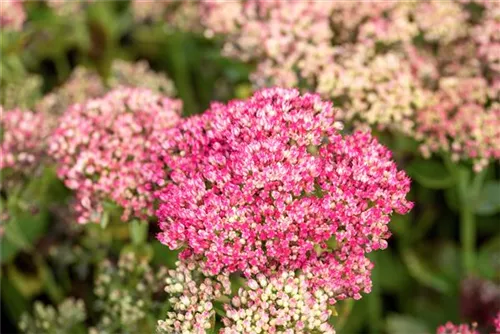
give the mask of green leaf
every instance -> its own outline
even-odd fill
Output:
[[[410,316],[407,316],[395,314],[390,314],[387,318],[387,330],[388,334],[399,334],[403,333],[408,334],[419,334],[430,333],[426,325],[417,319]]]
[[[47,212],[42,212],[35,215],[28,212],[19,212],[12,215],[5,227],[5,233],[0,242],[1,250],[0,259],[2,264],[8,262],[13,259],[18,252],[22,250],[28,250],[33,249],[34,244],[38,238],[44,234],[47,228],[49,221]]]
[[[475,210],[477,214],[482,215],[492,215],[500,211],[500,181],[492,181],[487,182],[482,189],[479,196]]]
[[[434,189],[443,189],[448,188],[452,186],[454,182],[453,175],[450,174],[444,165],[437,161],[431,160],[415,159],[417,160],[412,161],[406,169],[409,175],[416,180],[421,184],[426,187]]]
[[[1,282],[1,286],[2,306],[6,311],[6,312],[13,323],[17,323],[21,316],[24,312],[28,311],[29,306],[28,302],[25,298],[12,283],[7,276],[2,276]]]
[[[102,229],[105,229],[108,225],[110,220],[110,216],[108,211],[104,210],[103,214],[101,218],[100,225]]]
[[[412,276],[423,285],[430,287],[442,293],[447,293],[451,291],[451,287],[449,283],[430,269],[422,259],[418,257],[416,253],[412,250],[408,248],[405,248],[401,250],[402,259],[411,275]]]
[[[132,241],[133,245],[140,245],[146,242],[148,234],[148,228],[149,226],[147,221],[144,221],[134,220],[129,224],[130,230],[130,234]]]
[[[175,268],[175,264],[178,259],[178,255],[181,250],[170,250],[167,246],[160,243],[160,242],[156,240],[151,243],[154,252],[154,256],[152,262],[153,263],[159,265],[165,265],[170,268]]]

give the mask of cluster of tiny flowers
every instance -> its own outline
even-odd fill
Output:
[[[495,6],[492,1],[489,7],[486,8],[484,17],[479,25],[473,30],[473,38],[478,46],[477,52],[479,57],[480,57],[486,65],[498,75],[500,74],[500,4]]]
[[[480,334],[480,332],[476,329],[476,325],[461,324],[457,325],[456,325],[451,322],[447,322],[446,324],[438,327],[436,333],[437,334]]]
[[[393,212],[406,213],[413,205],[405,199],[411,183],[403,171],[398,171],[389,151],[367,133],[359,132],[343,137],[338,130],[341,126],[335,119],[336,109],[315,94],[301,95],[296,89],[263,89],[247,101],[233,101],[226,105],[214,104],[205,114],[189,120],[167,132],[164,140],[157,148],[160,163],[148,171],[149,177],[161,188],[156,194],[160,203],[157,213],[162,231],[158,236],[160,241],[173,249],[183,247],[182,258],[201,257],[206,270],[212,274],[241,271],[248,277],[259,273],[270,274],[275,271],[303,269],[315,276],[313,285],[327,285],[332,292],[331,297],[341,299],[349,297],[360,298],[360,291],[368,292],[371,285],[369,278],[371,266],[364,253],[385,248],[390,234],[387,225]],[[328,246],[329,241],[334,241],[335,246]]]
[[[452,1],[446,1],[432,0],[430,1],[423,1],[417,4],[414,12],[415,20],[417,24],[423,33],[425,39],[431,42],[437,42],[447,44],[462,37],[466,36],[468,25],[467,27],[468,14],[459,3]]]
[[[383,54],[376,54],[373,48],[369,48],[364,45],[360,45],[353,49],[346,49],[336,57],[336,61],[329,64],[323,72],[318,77],[317,91],[324,96],[330,96],[335,100],[346,100],[343,104],[343,112],[338,116],[344,120],[363,124],[376,125],[381,129],[390,128],[409,134],[413,132],[415,114],[417,110],[425,105],[429,94],[421,87],[410,62],[405,59],[400,53],[390,52]]]
[[[240,288],[237,296],[233,297],[230,305],[226,305],[226,316],[223,320],[224,327],[220,332],[221,334],[256,333],[286,333],[290,334],[315,333],[335,333],[334,329],[327,321],[333,313],[328,301],[328,295],[320,289],[313,291],[309,288],[308,280],[305,275],[292,272],[285,272],[267,279],[264,275],[257,275],[255,279],[250,279],[247,283],[248,289]]]
[[[175,270],[170,270],[166,283],[165,291],[170,295],[169,299],[172,309],[167,315],[167,319],[158,321],[157,333],[192,333],[203,334],[213,326],[215,312],[213,303],[216,299],[231,294],[231,289],[229,276],[224,274],[220,274],[215,277],[209,275],[205,275],[199,264],[194,261],[177,261]]]
[[[143,219],[153,214],[152,199],[144,184],[145,180],[139,168],[148,160],[148,151],[156,132],[162,131],[178,122],[181,105],[180,101],[172,100],[144,89],[120,88],[110,92],[102,98],[71,106],[59,120],[59,125],[51,137],[49,151],[58,163],[58,174],[64,181],[67,187],[76,191],[77,203],[76,210],[79,214],[78,222],[99,222],[103,213],[103,201],[110,200],[125,210],[121,218],[126,221],[131,214]]]
[[[222,34],[226,35],[227,41],[224,47],[224,53],[229,56],[237,57],[243,60],[259,59],[256,72],[252,76],[259,86],[274,85],[288,87],[298,86],[302,80],[311,82],[317,72],[322,70],[324,64],[328,63],[333,51],[330,44],[332,33],[329,27],[329,12],[333,4],[329,2],[307,1],[275,1],[252,0],[243,2],[232,2],[228,3],[208,1],[204,2],[203,18],[207,36]]]
[[[27,173],[37,166],[44,154],[47,136],[49,135],[49,129],[47,126],[47,120],[44,114],[25,111],[19,109],[5,110],[0,105],[0,128],[2,132],[0,151],[0,169],[9,168],[22,172]]]
[[[71,333],[76,331],[75,326],[82,325],[86,318],[86,313],[85,306],[82,300],[75,300],[70,298],[63,301],[56,309],[51,305],[44,305],[37,300],[34,304],[33,315],[29,315],[26,313],[22,315],[19,323],[19,327],[22,333],[31,334]]]
[[[36,106],[36,110],[54,115],[61,115],[71,105],[75,103],[80,103],[93,98],[102,97],[108,90],[123,87],[139,87],[149,89],[167,96],[175,96],[175,90],[172,81],[163,74],[152,71],[146,61],[140,61],[136,63],[131,63],[121,60],[117,60],[112,63],[110,76],[108,82],[104,82],[97,72],[83,67],[77,67],[66,82],[60,87],[45,96]]]
[[[436,94],[436,101],[418,114],[418,126],[416,132],[416,138],[422,141],[421,150],[424,156],[428,157],[432,152],[444,151],[449,153],[453,161],[472,159],[474,163],[474,170],[477,172],[483,169],[491,159],[500,160],[500,102],[492,102],[487,108],[485,105],[488,98],[488,83],[482,78],[463,78],[451,77],[440,79],[440,94]],[[496,96],[499,92],[493,92]]]
[[[158,316],[158,314],[150,314],[157,311],[155,304],[161,301],[153,301],[154,295],[162,291],[164,281],[167,276],[167,269],[163,267],[153,269],[146,259],[140,257],[132,252],[127,252],[121,255],[117,266],[106,260],[100,264],[98,274],[96,278],[94,292],[97,297],[94,307],[100,314],[100,320],[90,333],[138,332],[145,332],[144,323],[149,316]],[[150,323],[148,330],[152,331],[155,324]]]
[[[493,320],[494,327],[496,332],[500,332],[500,311],[499,311],[496,316]]]
[[[26,15],[23,6],[22,1],[18,0],[2,0],[0,8],[0,27],[5,30],[18,31],[22,29],[23,24],[26,19]]]

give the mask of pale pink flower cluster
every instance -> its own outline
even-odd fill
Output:
[[[75,68],[69,78],[64,84],[45,96],[35,107],[38,111],[54,115],[61,115],[71,105],[75,103],[80,103],[90,99],[100,97],[110,90],[120,87],[142,87],[167,96],[175,96],[175,89],[173,83],[165,74],[153,72],[146,61],[139,61],[135,63],[131,63],[121,60],[115,60],[112,65],[109,79],[106,83],[96,71],[83,67],[79,67]]]
[[[156,133],[174,125],[179,121],[180,101],[172,100],[144,89],[119,88],[98,99],[90,100],[84,103],[71,106],[59,120],[59,125],[51,137],[49,151],[58,164],[58,173],[68,188],[75,190],[77,201],[76,210],[79,214],[78,222],[99,222],[103,213],[103,202],[108,201],[114,202],[123,209],[122,219],[126,220],[131,215],[141,218],[145,218],[153,214],[152,199],[144,184],[145,180],[141,172],[141,167],[148,159],[148,150]]]
[[[336,120],[336,111],[329,102],[324,102],[318,95],[310,94],[301,95],[297,90],[276,88],[259,91],[249,100],[212,105],[206,113],[182,123],[164,133],[165,140],[156,148],[158,164],[147,170],[149,176],[160,189],[155,193],[161,203],[157,212],[162,231],[158,236],[159,240],[173,249],[184,247],[181,258],[200,257],[206,271],[212,274],[242,271],[247,277],[260,273],[267,275],[284,270],[301,270],[311,274],[311,284],[331,291],[331,300],[353,297],[360,298],[360,292],[370,292],[370,263],[364,253],[386,248],[390,233],[387,225],[393,212],[406,213],[413,205],[405,199],[411,182],[403,171],[398,171],[389,151],[367,133],[359,132],[343,137],[338,130],[341,126]]]
[[[485,11],[485,16],[477,27],[474,28],[473,34],[473,38],[478,45],[478,55],[491,70],[495,71],[497,75],[500,75],[500,4],[489,6]]]
[[[481,333],[477,330],[475,325],[462,324],[456,325],[451,322],[447,322],[445,325],[439,326],[436,332],[436,334],[479,334]]]
[[[415,137],[423,142],[420,149],[425,157],[430,156],[431,152],[442,151],[449,152],[453,162],[466,159],[472,159],[474,163],[474,170],[478,172],[488,165],[489,160],[500,160],[500,102],[494,102],[485,107],[488,96],[488,89],[486,80],[480,77],[474,78],[463,78],[451,77],[440,79],[440,94],[435,97],[436,101],[427,108],[420,111],[418,115],[418,124]],[[498,96],[498,89],[492,89],[494,94]]]
[[[321,288],[312,291],[305,275],[287,271],[269,278],[261,274],[257,275],[255,279],[251,279],[246,283],[247,287],[239,289],[237,296],[233,297],[231,303],[225,305],[226,315],[223,319],[224,327],[220,332],[221,334],[258,333],[294,333],[298,334],[311,333],[327,333],[334,334],[335,330],[328,321],[333,312],[331,306],[328,301],[329,297]]]
[[[5,110],[0,105],[0,126],[2,134],[0,150],[0,169],[9,168],[19,172],[28,173],[38,166],[41,158],[43,157],[47,138],[49,134],[49,129],[47,126],[45,115],[19,109]]]
[[[191,333],[202,334],[206,333],[208,329],[212,328],[215,312],[213,303],[216,299],[231,293],[231,284],[228,275],[221,274],[215,277],[205,275],[196,262],[192,261],[177,261],[175,270],[170,270],[166,283],[165,291],[169,294],[169,301],[173,310],[167,313],[167,319],[158,321],[157,333]]]
[[[450,1],[430,0],[432,1],[422,1],[417,4],[414,11],[415,21],[420,29],[423,33],[425,39],[431,42],[436,42],[446,44],[458,39],[467,35],[468,26],[467,21],[470,18],[468,14],[458,2]]]
[[[21,30],[24,23],[26,19],[26,14],[23,7],[22,1],[18,0],[2,0],[0,8],[0,28],[7,30],[17,31]]]
[[[334,2],[306,1],[294,1],[288,2],[276,0],[269,1],[259,0],[252,0],[243,2],[218,2],[208,1],[204,2],[203,16],[204,24],[207,28],[206,33],[209,36],[216,34],[226,34],[228,41],[224,47],[224,54],[246,60],[259,59],[256,72],[252,76],[259,86],[274,85],[289,87],[298,86],[302,80],[312,83],[315,73],[321,70],[331,57],[333,52],[330,42],[333,36],[329,26],[329,14]]]
[[[354,48],[343,49],[336,58],[336,62],[329,64],[323,72],[318,75],[317,92],[326,96],[330,95],[339,99],[345,97],[343,112],[338,116],[344,120],[356,123],[376,125],[381,129],[387,128],[401,131],[407,134],[411,134],[414,127],[414,115],[416,110],[426,105],[430,94],[419,83],[410,62],[404,59],[402,55],[397,53],[376,54],[373,48],[369,48],[364,45],[359,45]]]

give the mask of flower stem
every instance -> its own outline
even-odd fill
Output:
[[[463,169],[459,169],[457,175],[457,187],[460,203],[460,239],[462,247],[462,264],[464,272],[467,275],[473,274],[475,270],[475,259],[477,234],[476,229],[476,221],[474,211],[475,206],[478,198],[486,175],[486,169],[472,176],[472,180],[469,181],[470,171]]]

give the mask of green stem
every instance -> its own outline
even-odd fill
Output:
[[[486,169],[472,176],[472,181],[469,177],[470,173],[467,169],[460,168],[456,174],[457,178],[457,187],[460,204],[460,238],[462,249],[462,264],[464,272],[467,275],[473,274],[475,270],[476,238],[477,240],[476,221],[474,211],[475,206],[485,179],[486,173]]]
[[[474,272],[475,265],[476,231],[475,217],[473,212],[469,204],[462,203],[460,210],[460,237],[462,248],[462,259],[463,269],[466,274],[470,274]]]

